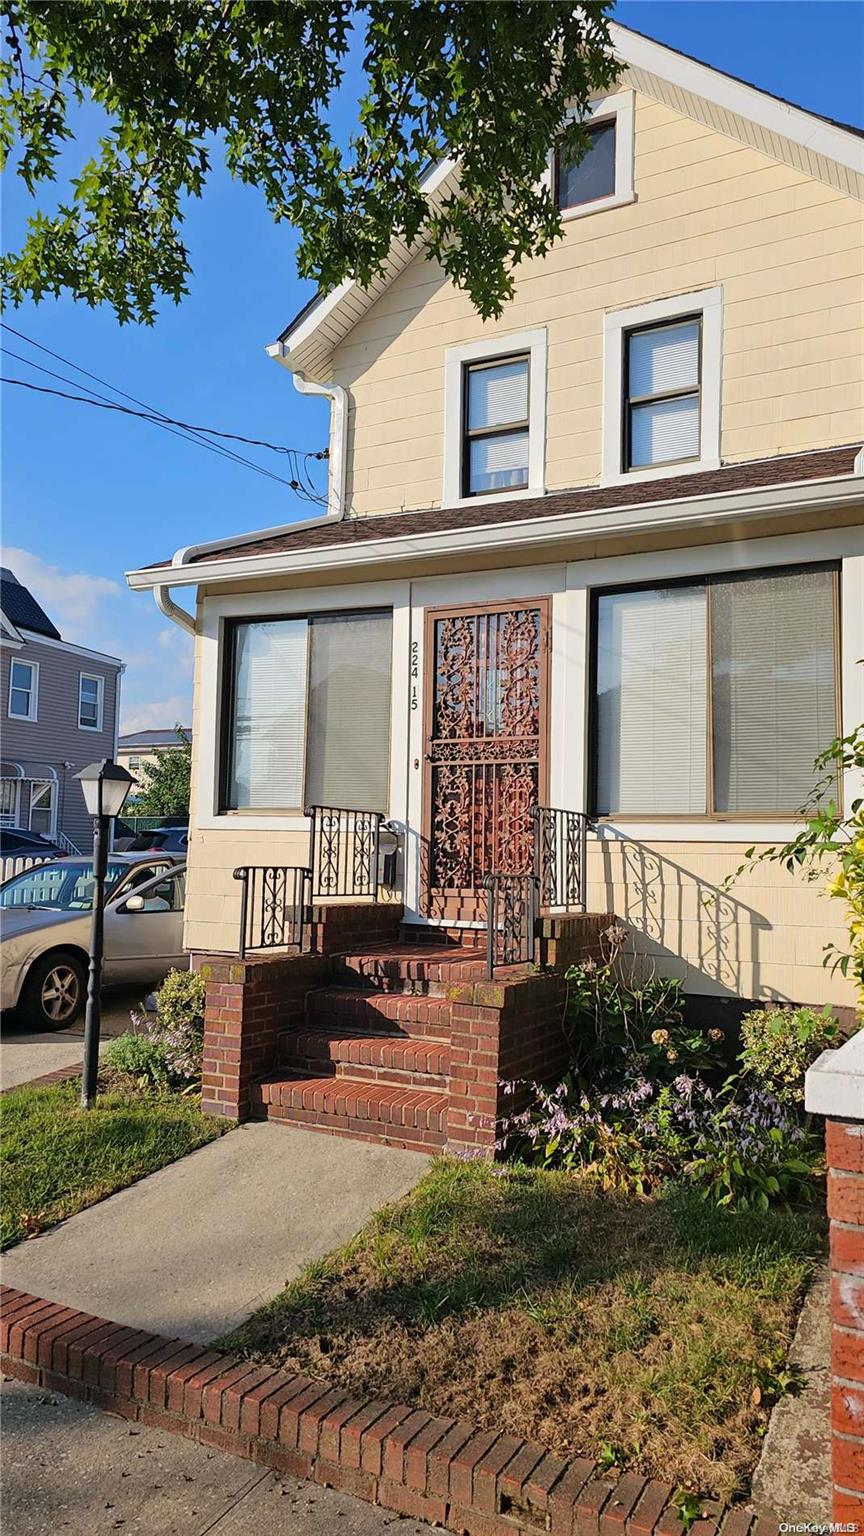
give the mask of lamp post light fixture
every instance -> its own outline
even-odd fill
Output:
[[[76,776],[81,785],[86,807],[94,822],[93,861],[94,880],[91,937],[85,1019],[84,1056],[81,1097],[81,1108],[91,1108],[96,1095],[101,1019],[101,984],[103,952],[105,882],[111,820],[120,814],[134,780],[127,770],[109,758],[89,764]]]

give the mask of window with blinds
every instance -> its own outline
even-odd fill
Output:
[[[232,627],[227,666],[223,804],[227,810],[272,810],[301,812],[311,803],[361,810],[386,809],[388,803],[392,628],[391,612],[367,612],[239,622]]]
[[[589,147],[583,157],[575,164],[562,155],[556,155],[555,166],[556,197],[559,208],[566,209],[614,195],[616,188],[616,123],[614,119],[588,126]]]
[[[528,487],[529,480],[529,357],[521,356],[466,365],[464,372],[463,432],[463,494],[467,496]]]
[[[635,469],[700,458],[700,319],[693,319],[631,331],[625,335],[625,460],[627,468]]]
[[[827,565],[717,577],[690,584],[600,594],[597,599],[595,630],[596,813],[601,815],[724,816],[791,815],[798,811],[818,783],[813,761],[837,734],[836,659],[836,569]]]

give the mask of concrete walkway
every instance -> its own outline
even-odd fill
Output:
[[[83,1017],[67,1030],[39,1031],[14,1015],[6,1014],[2,1019],[0,1054],[0,1088],[5,1089],[17,1086],[65,1067],[80,1064],[83,1059]],[[130,1011],[141,1007],[142,988],[106,993],[103,997],[101,1037],[104,1042],[130,1029]]]
[[[94,1536],[119,1531],[128,1536],[282,1536],[397,1536],[433,1536],[431,1527],[360,1502],[335,1491],[275,1475],[252,1464],[173,1435],[127,1423],[84,1404],[8,1380],[2,1387],[3,1452],[2,1525],[8,1536]]]
[[[0,1273],[7,1284],[120,1323],[196,1342],[206,1341],[237,1326],[256,1306],[272,1297],[312,1259],[322,1257],[352,1236],[376,1209],[410,1191],[430,1162],[424,1155],[261,1122],[245,1125],[10,1251],[3,1259]]]
[[[832,1497],[830,1431],[830,1351],[831,1347],[830,1282],[828,1271],[824,1266],[815,1275],[804,1302],[789,1356],[790,1363],[798,1366],[803,1374],[802,1391],[782,1397],[773,1410],[761,1457],[753,1481],[753,1496],[792,1523],[812,1522],[814,1527],[830,1520]]]

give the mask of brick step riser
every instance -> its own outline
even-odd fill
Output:
[[[383,1066],[330,1060],[319,1056],[301,1056],[282,1051],[278,1063],[280,1069],[303,1076],[331,1076],[335,1079],[349,1078],[353,1081],[399,1086],[424,1091],[443,1091],[447,1085],[447,1078],[444,1074],[412,1069],[391,1068]]]
[[[284,1105],[267,1105],[256,1108],[254,1117],[287,1126],[292,1126],[350,1139],[430,1154],[445,1146],[446,1133],[439,1130],[422,1130],[411,1127],[391,1126],[369,1121],[328,1115],[314,1110],[295,1109]]]
[[[333,981],[340,986],[365,991],[376,991],[388,994],[416,995],[434,998],[445,998],[450,987],[467,982],[478,982],[485,979],[485,967],[477,962],[424,962],[419,960],[387,961],[362,957],[338,957],[332,964]]]
[[[450,1008],[446,998],[418,996],[406,993],[378,992],[365,992],[359,989],[350,989],[341,994],[324,991],[310,993],[307,999],[307,1021],[310,1026],[378,1036],[382,1038],[405,1037],[414,1039],[450,1041]]]
[[[386,1092],[397,1085],[364,1085],[355,1079],[317,1078],[286,1078],[261,1082],[255,1096],[256,1102],[283,1110],[307,1112],[326,1121],[359,1123],[365,1128],[382,1127],[385,1131],[444,1130],[446,1122],[446,1102],[438,1089],[403,1089],[394,1096]],[[375,1092],[380,1086],[383,1096]],[[413,1096],[406,1102],[409,1093]]]

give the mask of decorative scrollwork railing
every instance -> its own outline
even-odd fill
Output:
[[[539,881],[539,901],[542,909],[586,910],[586,881],[588,817],[583,813],[535,805],[532,810],[534,822],[534,871]]]
[[[311,806],[305,811],[311,820],[310,862],[313,901],[334,897],[378,898],[380,837],[383,813],[374,811],[361,811],[333,807]]]
[[[289,947],[303,951],[310,917],[311,897],[311,870],[306,867],[284,866],[244,866],[233,870],[234,879],[242,882],[239,952],[242,959],[250,952]]]
[[[487,896],[487,975],[491,980],[496,968],[534,962],[535,958],[539,909],[539,883],[536,875],[516,875],[492,873],[483,878],[483,887]]]

